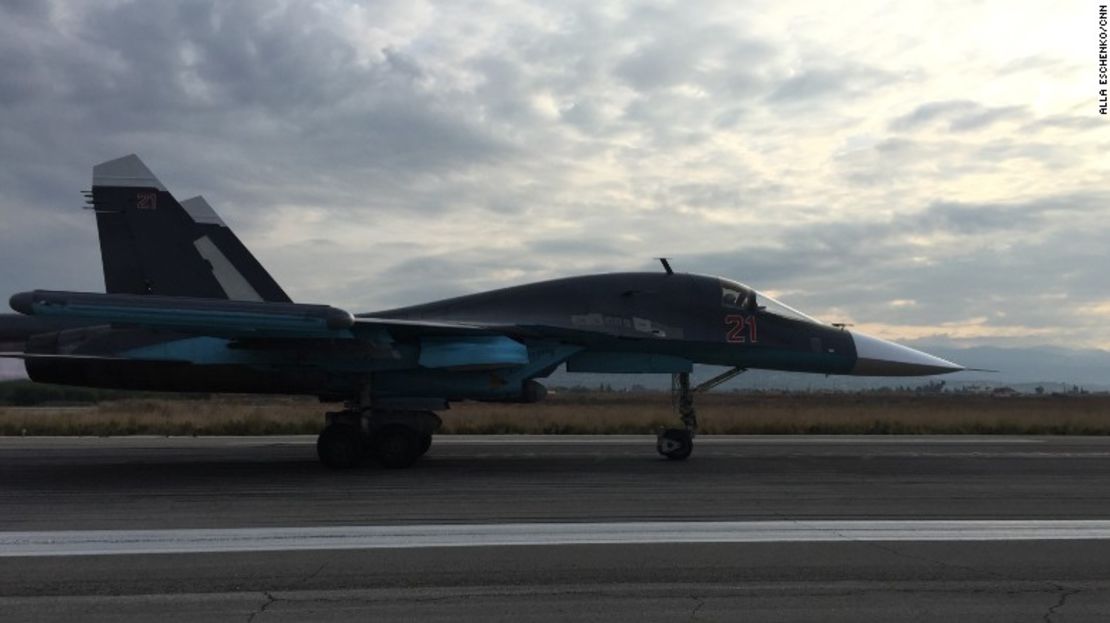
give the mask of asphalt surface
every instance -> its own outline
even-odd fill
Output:
[[[0,439],[0,532],[208,530],[528,523],[762,522],[883,520],[912,531],[920,520],[1110,520],[1110,439],[990,437],[701,437],[690,461],[675,464],[656,457],[651,437],[522,438],[440,437],[427,457],[411,470],[331,472],[317,465],[312,438]],[[437,620],[860,620],[1077,621],[1110,619],[1110,540],[851,540],[833,542],[545,544],[153,554],[0,557],[0,620]]]

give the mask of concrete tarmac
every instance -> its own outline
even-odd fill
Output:
[[[444,437],[410,470],[327,471],[316,463],[312,438],[0,438],[0,532],[210,529],[567,522],[760,522],[881,520],[915,526],[918,520],[1110,520],[1110,439],[995,437],[701,437],[689,462],[671,463],[655,455],[652,437]],[[547,544],[407,548],[28,557],[0,557],[0,620],[535,620],[883,620],[1054,621],[1110,619],[1110,540],[877,541],[848,539],[836,542]]]

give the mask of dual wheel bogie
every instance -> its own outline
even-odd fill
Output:
[[[384,467],[393,469],[409,467],[428,451],[432,442],[432,433],[401,423],[389,423],[372,428],[368,433],[355,422],[333,421],[324,428],[317,440],[317,454],[322,463],[331,469],[350,469],[373,461]]]

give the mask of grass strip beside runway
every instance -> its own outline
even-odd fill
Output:
[[[779,395],[723,393],[700,396],[701,431],[706,434],[947,434],[1110,435],[1110,395],[996,397],[953,394],[801,394]],[[321,429],[323,411],[341,408],[306,399],[271,397],[223,397],[204,400],[126,399],[79,406],[0,407],[0,436],[68,435],[73,436],[160,435],[248,435],[315,434]],[[559,393],[538,404],[500,404],[462,403],[441,414],[444,434],[647,434],[675,422],[668,394],[604,392],[600,393]]]

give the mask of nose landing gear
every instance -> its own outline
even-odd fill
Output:
[[[673,400],[683,424],[683,428],[669,428],[661,430],[657,436],[657,451],[663,456],[671,460],[684,460],[689,457],[693,449],[693,441],[697,431],[697,418],[693,400],[693,392],[690,386],[689,373],[677,373],[672,375],[672,394]]]
[[[667,459],[679,461],[687,459],[693,451],[693,440],[697,434],[697,416],[694,404],[694,394],[707,391],[747,370],[743,368],[735,367],[691,389],[689,373],[676,373],[672,375],[672,398],[684,427],[662,429],[657,435],[657,451]]]

